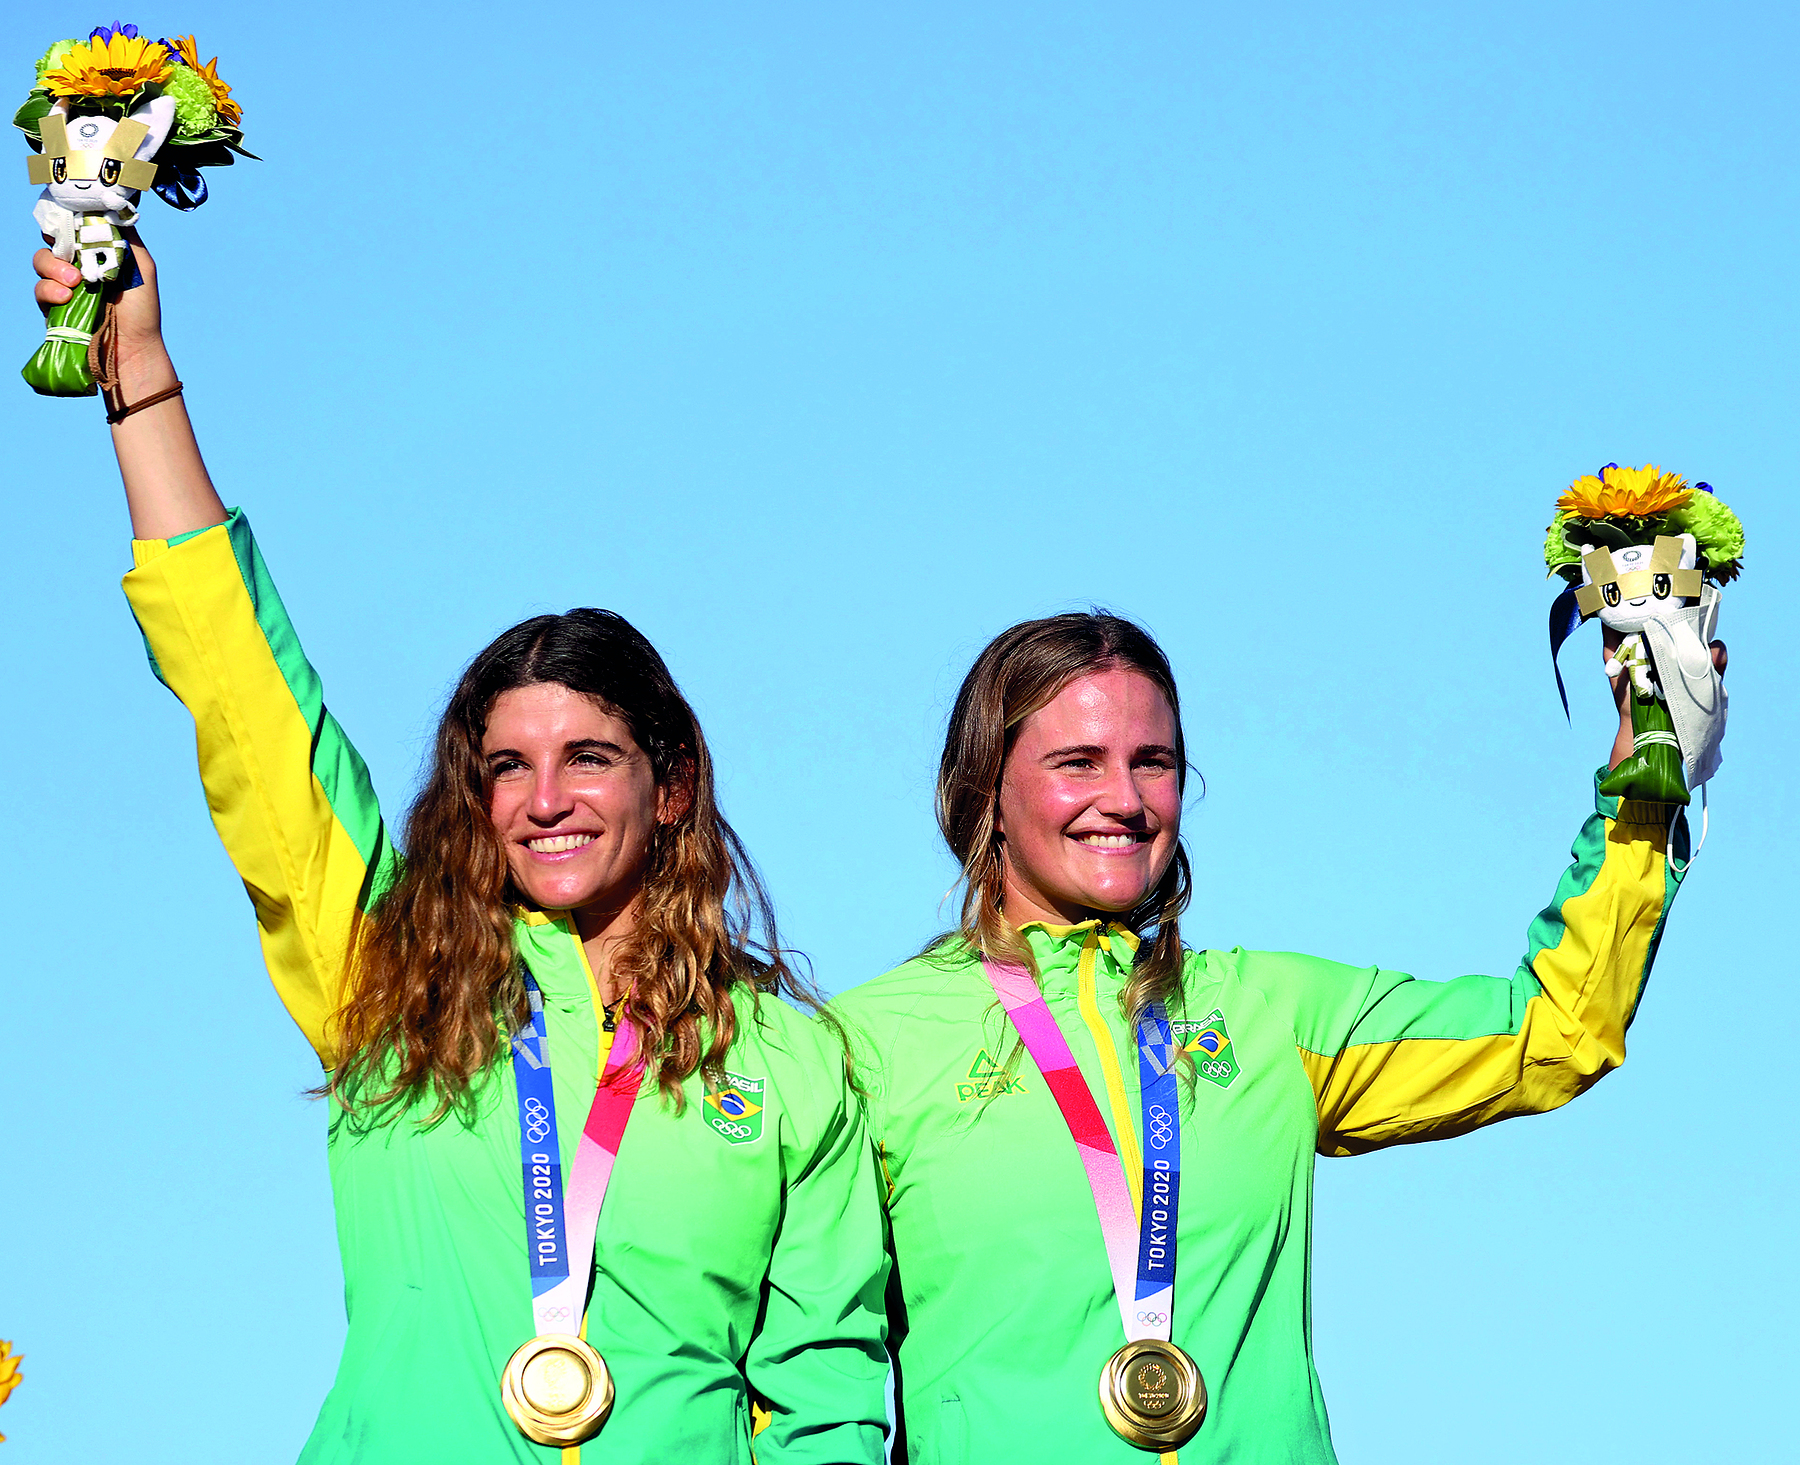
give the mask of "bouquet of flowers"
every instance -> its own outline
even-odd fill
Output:
[[[58,40],[37,63],[35,84],[13,120],[35,150],[28,160],[28,181],[45,186],[33,213],[59,259],[78,264],[83,280],[68,303],[51,309],[45,340],[23,369],[25,380],[39,393],[60,396],[91,396],[108,369],[104,347],[104,318],[110,293],[139,282],[123,232],[136,220],[139,191],[148,187],[177,209],[189,211],[207,200],[200,168],[229,165],[242,154],[241,109],[216,73],[217,58],[202,65],[192,36],[150,40],[131,25],[97,27],[86,40]]]
[[[1629,674],[1634,751],[1603,779],[1600,791],[1627,798],[1686,805],[1691,789],[1705,782],[1719,766],[1727,697],[1709,651],[1723,586],[1738,576],[1745,544],[1740,519],[1702,482],[1689,487],[1680,475],[1651,466],[1635,469],[1608,463],[1597,475],[1578,478],[1560,498],[1546,536],[1545,558],[1550,571],[1568,582],[1551,610],[1551,657],[1577,625],[1594,615],[1623,638],[1607,664],[1608,674]]]

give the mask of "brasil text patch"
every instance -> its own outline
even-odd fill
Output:
[[[707,1074],[704,1079],[706,1092],[702,1111],[706,1124],[732,1144],[743,1144],[757,1141],[763,1133],[765,1079],[748,1077],[725,1070],[722,1084],[718,1076]]]
[[[1198,1075],[1221,1087],[1228,1087],[1241,1071],[1222,1010],[1215,1009],[1201,1022],[1176,1022],[1172,1024],[1176,1040],[1193,1058]]]

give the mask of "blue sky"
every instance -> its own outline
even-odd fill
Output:
[[[244,103],[253,162],[213,176],[214,201],[187,218],[148,201],[143,228],[165,271],[169,338],[220,490],[249,512],[338,716],[397,814],[459,665],[508,623],[578,603],[619,609],[655,640],[701,712],[721,768],[724,805],[769,877],[787,931],[835,991],[889,968],[949,918],[929,789],[948,701],[978,647],[1015,619],[1098,603],[1144,620],[1175,660],[1205,791],[1187,814],[1199,892],[1183,928],[1192,944],[1284,947],[1431,976],[1510,971],[1584,812],[1608,717],[1592,628],[1569,646],[1574,726],[1564,725],[1546,658],[1540,538],[1556,493],[1603,462],[1656,463],[1711,482],[1748,525],[1747,571],[1723,607],[1735,711],[1706,848],[1679,901],[1622,1070],[1569,1109],[1445,1144],[1319,1165],[1314,1335],[1346,1465],[1574,1461],[1773,1459],[1787,1447],[1796,1288],[1787,1069],[1797,1017],[1791,936],[1795,615],[1778,577],[1794,560],[1795,16],[1777,6],[977,4],[243,7],[121,14],[153,33],[192,30]],[[207,824],[186,717],[150,676],[116,582],[128,562],[122,501],[96,404],[44,401],[0,390],[12,559],[0,580],[4,873],[14,954],[0,1009],[13,1060],[0,1069],[0,1332],[27,1355],[25,1383],[0,1415],[16,1462],[292,1459],[332,1378],[343,1314],[313,1065],[261,974],[250,910]],[[42,47],[114,15],[14,6],[0,22],[21,98]],[[38,334],[23,267],[35,239],[21,166],[3,332],[22,363]]]

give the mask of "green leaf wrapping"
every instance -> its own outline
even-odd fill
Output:
[[[1678,748],[1665,743],[1655,743],[1637,748],[1608,773],[1598,786],[1602,794],[1630,799],[1669,804],[1688,805],[1690,797],[1684,781],[1681,755]],[[1632,696],[1632,724],[1634,736],[1650,731],[1674,734],[1674,725],[1665,705],[1654,697],[1642,698],[1633,691]]]
[[[87,369],[87,346],[47,338],[23,367],[21,374],[34,391],[44,395],[67,397],[92,396],[97,390],[94,379]],[[46,323],[46,329],[61,328],[92,334],[97,328],[106,286],[83,281],[66,303],[51,308]]]

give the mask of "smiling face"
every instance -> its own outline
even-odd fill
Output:
[[[1157,683],[1138,671],[1117,669],[1088,674],[1071,681],[1051,702],[1025,719],[1008,756],[1001,779],[997,824],[1004,839],[1006,917],[1014,927],[1034,919],[1069,925],[1097,914],[1126,912],[1139,904],[1161,879],[1176,850],[1182,806],[1174,714]]]
[[[124,187],[116,180],[116,163],[113,182],[101,177],[84,178],[66,177],[45,187],[45,197],[74,213],[125,212],[135,207],[140,193],[136,187]],[[175,119],[175,101],[169,97],[158,97],[132,113],[132,120],[142,122],[149,131],[130,156],[140,160],[152,159],[167,138]],[[119,124],[117,118],[86,114],[66,119],[68,147],[77,153],[97,156],[103,152]],[[66,112],[66,106],[59,106],[58,112]]]
[[[1607,591],[1607,602],[1598,614],[1605,627],[1622,632],[1639,632],[1651,618],[1665,611],[1693,604],[1693,599],[1674,595],[1666,575],[1654,577],[1648,593],[1614,604],[1611,599],[1615,591]],[[1611,549],[1615,571],[1622,576],[1648,570],[1655,554],[1654,544],[1640,544]],[[1682,546],[1677,568],[1692,569],[1697,565],[1697,545],[1693,534],[1678,535]],[[1582,570],[1582,584],[1591,583],[1585,561]]]
[[[504,844],[514,883],[529,900],[547,909],[578,911],[592,918],[581,925],[606,925],[625,912],[641,889],[655,827],[670,820],[672,800],[658,785],[648,756],[640,749],[626,723],[593,700],[558,683],[535,683],[500,693],[488,712],[481,750],[491,777],[490,814]]]

